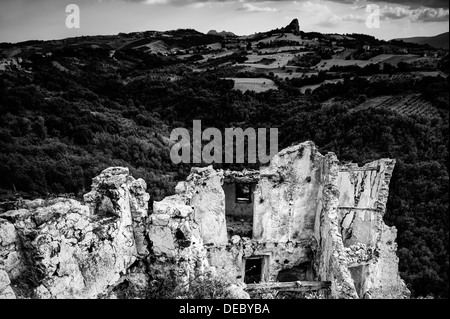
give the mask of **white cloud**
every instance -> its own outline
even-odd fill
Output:
[[[166,0],[141,0],[143,1],[139,1],[142,2],[144,4],[152,5],[157,4],[166,4],[170,1]]]
[[[295,11],[301,12],[303,16],[308,17],[311,21],[315,21],[315,24],[320,26],[327,27],[332,27],[337,25],[342,22],[342,18],[335,14],[330,8],[327,4],[317,2],[313,2],[309,1],[303,2],[294,1],[294,4],[298,7]]]
[[[393,7],[386,5],[381,9],[381,18],[388,20],[410,19],[413,22],[432,22],[449,21],[449,9],[437,8],[420,8],[412,9],[404,7]]]
[[[240,11],[253,12],[267,12],[265,13],[272,12],[278,12],[279,10],[275,8],[269,7],[260,7],[253,5],[249,3],[244,3],[241,8],[236,9]]]

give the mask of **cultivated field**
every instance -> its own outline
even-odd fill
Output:
[[[279,41],[283,40],[284,41],[297,41],[301,43],[303,42],[303,41],[300,36],[297,36],[291,33],[288,33],[284,34],[276,34],[270,37],[268,37],[257,42],[267,43],[270,42]]]
[[[163,54],[171,52],[170,51],[170,50],[165,42],[161,41],[162,40],[158,40],[150,43],[135,47],[138,48],[146,47],[148,51],[149,51],[152,53],[159,53]]]
[[[261,52],[263,54],[271,54],[285,52],[299,51],[305,48],[302,46],[281,46],[283,47],[279,47],[260,49],[259,52]]]
[[[416,55],[407,54],[407,55],[380,54],[380,55],[374,57],[368,60],[345,60],[340,58],[334,57],[336,58],[323,60],[318,64],[317,70],[329,70],[333,66],[343,66],[356,65],[360,67],[364,67],[370,64],[385,63],[391,64],[396,66],[400,62],[410,62],[419,59],[420,57]]]
[[[222,47],[221,43],[217,42],[217,43],[210,44],[206,46],[208,48],[212,50],[220,50]]]
[[[226,78],[233,80],[235,84],[234,85],[234,89],[239,90],[243,92],[246,92],[247,90],[254,91],[258,93],[270,90],[270,89],[274,89],[275,90],[279,88],[276,85],[272,80],[264,78]]]
[[[197,63],[203,63],[207,62],[208,59],[213,59],[225,57],[231,55],[235,53],[237,51],[232,50],[229,50],[220,52],[215,53],[205,54],[202,55],[204,59],[202,60],[197,61]]]
[[[440,76],[446,78],[448,77],[445,74],[440,71],[415,71],[411,72],[403,72],[392,74],[378,74],[367,76],[361,76],[361,78],[364,78],[370,81],[376,81],[389,80],[387,79],[394,80],[418,79],[422,79],[424,77],[436,77]]]
[[[419,56],[410,54],[404,55],[395,55],[383,54],[372,58],[378,63],[387,63],[395,66],[400,62],[411,62],[420,58]]]
[[[336,58],[332,58],[334,59],[329,59],[321,60],[317,66],[316,67],[319,71],[324,70],[324,71],[328,70],[333,66],[347,66],[356,65],[362,67],[370,63],[368,61],[360,60],[347,60]]]
[[[438,117],[439,113],[438,109],[429,102],[425,100],[418,94],[409,94],[411,95],[399,96],[385,96],[373,98],[368,100],[355,108],[354,110],[359,110],[368,108],[373,107],[382,107],[390,109],[395,111],[403,115],[416,115],[426,117]]]

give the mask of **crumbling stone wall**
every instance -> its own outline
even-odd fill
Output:
[[[355,164],[341,165],[333,152],[322,156],[312,142],[306,142],[282,150],[272,159],[270,165],[261,169],[259,175],[250,173],[248,180],[259,179],[254,195],[254,218],[252,238],[239,237],[225,238],[226,226],[220,217],[224,210],[223,191],[219,188],[225,174],[221,171],[214,171],[211,167],[193,170],[188,179],[177,186],[180,195],[188,199],[183,202],[194,210],[194,221],[199,224],[200,236],[207,245],[207,255],[211,265],[227,271],[231,277],[243,280],[243,259],[253,256],[270,256],[265,280],[274,281],[281,270],[311,263],[311,273],[316,281],[332,281],[331,294],[333,298],[401,298],[409,296],[409,292],[398,274],[398,259],[395,254],[395,228],[386,226],[383,221],[388,194],[388,187],[395,160],[383,159],[359,167]],[[197,197],[216,201],[206,203],[202,200],[190,200],[193,194],[202,194]],[[219,239],[211,240],[213,232],[219,234]]]
[[[395,164],[395,160],[383,159],[369,163],[360,168],[355,164],[340,165],[334,154],[327,154],[324,160],[326,181],[322,196],[324,204],[318,217],[316,240],[321,243],[316,253],[316,266],[321,280],[332,280],[332,292],[335,297],[344,298],[404,298],[409,297],[409,291],[399,275],[398,270],[398,258],[396,254],[395,236],[396,232],[395,228],[386,226],[383,220],[388,196],[389,184]],[[379,272],[380,268],[386,269],[385,273]]]
[[[149,236],[152,248],[151,254],[152,262],[150,272],[156,277],[160,274],[164,274],[164,270],[172,265],[176,270],[175,278],[179,282],[177,286],[181,294],[189,289],[192,284],[207,275],[215,276],[223,272],[224,268],[212,266],[208,257],[209,247],[222,247],[227,244],[226,232],[223,189],[219,186],[222,181],[222,172],[215,172],[212,167],[201,169],[193,169],[186,182],[179,183],[176,188],[177,194],[153,203],[153,211],[150,217]],[[227,295],[231,298],[250,298],[240,285],[233,284],[227,287]],[[202,200],[216,200],[216,202],[202,202]],[[229,279],[236,279],[228,272]],[[227,256],[226,261],[231,261],[231,256]],[[211,207],[211,215],[207,214]],[[212,194],[208,194],[209,188]],[[234,269],[231,267],[226,270]]]
[[[311,251],[309,245],[305,242],[291,242],[259,242],[245,237],[233,236],[227,245],[223,246],[213,246],[207,248],[208,256],[211,265],[229,274],[230,278],[235,278],[240,280],[244,280],[244,266],[243,259],[254,256],[269,256],[269,263],[266,270],[264,281],[276,281],[278,275],[281,270],[291,268],[311,261]]]
[[[333,152],[322,156],[312,142],[305,142],[280,151],[262,171],[235,172],[215,170],[211,167],[193,168],[187,179],[177,185],[175,195],[153,203],[152,215],[148,216],[148,196],[145,181],[130,176],[127,168],[108,168],[93,180],[92,191],[84,196],[85,204],[72,199],[62,198],[47,200],[24,201],[20,208],[0,214],[0,298],[13,298],[16,294],[14,283],[27,271],[32,272],[36,285],[31,287],[33,296],[44,298],[95,298],[106,295],[126,278],[134,281],[144,289],[152,272],[173,265],[177,268],[180,285],[188,289],[191,278],[200,278],[207,273],[222,272],[233,280],[243,281],[245,257],[267,256],[263,280],[276,281],[280,271],[306,265],[309,280],[331,281],[331,296],[335,298],[408,298],[409,292],[398,274],[398,259],[396,255],[396,229],[384,224],[383,219],[388,195],[389,183],[395,164],[394,160],[382,159],[360,167],[354,164],[341,165]],[[226,224],[224,182],[238,180],[257,183],[253,196],[253,237],[228,236]],[[230,285],[230,296],[248,297],[240,285]]]
[[[388,227],[383,220],[388,198],[389,184],[395,164],[395,160],[383,159],[359,167],[355,164],[341,165],[337,181],[340,192],[339,202],[340,224],[340,231],[342,235],[344,245],[348,251],[359,252],[359,256],[349,263],[349,268],[353,278],[358,295],[362,298],[403,298],[409,296],[409,292],[404,283],[398,275],[398,258],[396,254],[396,227]]]
[[[253,239],[259,241],[285,242],[311,238],[314,230],[317,202],[319,195],[319,189],[322,182],[321,162],[322,157],[313,146],[312,142],[307,142],[283,150],[273,157],[269,166],[262,169],[260,173],[261,178],[255,190],[254,213]]]
[[[176,193],[182,198],[186,205],[193,207],[193,217],[199,228],[202,239],[205,244],[209,244],[222,245],[227,243],[227,236],[225,216],[225,195],[222,188],[223,178],[223,172],[214,170],[211,166],[204,168],[193,168],[191,173],[185,181],[178,184],[176,188]]]
[[[337,158],[334,154],[330,153],[323,158],[322,164],[324,175],[323,185],[321,187],[321,198],[316,217],[316,225],[314,237],[316,244],[314,247],[314,255],[315,259],[314,263],[318,280],[327,281],[331,281],[331,295],[335,298],[358,298],[354,283],[347,265],[347,254],[342,241],[342,236],[339,230],[339,190],[337,186],[337,182],[339,167]]]
[[[154,201],[153,210],[149,227],[149,238],[152,243],[152,254],[163,267],[166,261],[172,261],[177,265],[179,278],[187,286],[189,280],[197,275],[205,272],[209,266],[206,256],[203,240],[200,234],[199,228],[194,219],[193,210],[191,206],[186,205],[186,197],[175,195],[166,198],[160,202]]]

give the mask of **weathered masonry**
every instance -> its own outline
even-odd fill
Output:
[[[211,167],[193,169],[187,180],[178,184],[176,190],[177,194],[154,204],[149,238],[153,243],[153,252],[158,256],[186,256],[189,246],[202,244],[201,251],[205,254],[209,265],[247,284],[279,282],[331,282],[331,296],[335,298],[404,298],[410,294],[398,273],[398,259],[396,255],[396,228],[387,226],[383,221],[391,176],[396,160],[381,159],[360,167],[356,164],[341,165],[333,153],[320,154],[313,142],[306,142],[283,150],[274,157],[269,165],[257,171],[244,171],[238,172],[215,170]],[[182,227],[172,225],[176,220]]]
[[[211,167],[193,169],[187,179],[176,186],[176,194],[154,202],[149,215],[147,186],[144,180],[133,178],[125,167],[110,167],[93,179],[92,190],[84,196],[84,202],[66,198],[24,200],[13,210],[0,213],[0,298],[117,298],[115,289],[125,282],[138,292],[145,292],[152,281],[167,270],[175,270],[177,287],[182,295],[188,291],[194,281],[210,276],[221,279],[227,276],[227,296],[233,298],[249,298],[248,292],[264,287],[280,291],[313,291],[325,289],[332,298],[405,298],[410,294],[398,273],[398,259],[396,255],[396,228],[386,226],[383,221],[394,160],[381,159],[360,167],[355,164],[341,165],[333,153],[321,155],[312,142],[306,142],[283,150],[273,157],[269,165],[257,171],[242,171],[238,172],[215,170]],[[33,278],[26,289],[17,288],[16,282],[24,282],[23,278]]]

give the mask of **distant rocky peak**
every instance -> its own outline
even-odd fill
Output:
[[[285,29],[285,31],[295,33],[299,33],[300,31],[300,27],[299,22],[297,18],[296,18],[291,21],[291,22]]]
[[[235,34],[231,32],[228,32],[224,30],[225,31],[218,32],[215,30],[211,30],[206,34],[211,35],[213,35],[227,37],[231,36],[231,37],[235,36]]]

